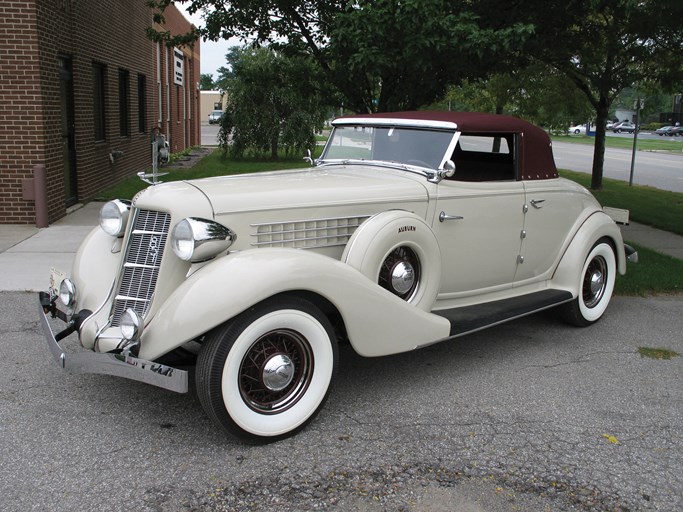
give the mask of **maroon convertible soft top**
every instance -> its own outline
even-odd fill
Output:
[[[544,130],[524,120],[511,116],[472,112],[426,111],[408,111],[361,115],[344,117],[344,119],[396,119],[447,122],[455,123],[460,131],[470,134],[508,134],[512,133],[521,135],[520,153],[518,157],[518,163],[522,180],[534,180],[556,178],[558,175],[552,152],[552,144],[548,135]]]

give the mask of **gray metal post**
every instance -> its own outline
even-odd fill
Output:
[[[639,114],[641,106],[640,103],[640,99],[636,99],[636,114],[634,136],[633,143],[631,164],[630,173],[629,186],[632,186],[633,182],[635,161],[637,146],[637,140],[639,124]]]

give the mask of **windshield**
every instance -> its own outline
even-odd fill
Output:
[[[455,131],[397,127],[349,126],[336,126],[322,156],[321,161],[338,160],[365,160],[391,162],[423,167],[434,170],[438,169],[444,160],[446,153],[453,138]]]

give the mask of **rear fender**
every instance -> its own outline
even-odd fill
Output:
[[[364,356],[378,356],[407,351],[449,336],[450,325],[445,319],[411,306],[374,283],[352,267],[334,259],[307,251],[282,248],[249,250],[228,255],[201,268],[182,283],[164,303],[146,327],[140,345],[140,358],[153,360],[188,341],[233,318],[250,307],[272,296],[289,291],[308,291],[323,297],[333,304],[342,316],[349,339],[355,351]]]
[[[575,298],[578,293],[583,266],[587,256],[597,241],[603,238],[608,238],[613,244],[615,251],[618,272],[622,275],[626,273],[626,259],[621,231],[611,218],[600,210],[588,217],[578,230],[564,253],[552,278],[552,287],[570,291]]]

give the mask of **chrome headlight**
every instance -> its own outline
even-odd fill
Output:
[[[137,313],[132,308],[128,308],[124,312],[120,320],[120,324],[121,334],[124,339],[128,341],[138,341],[142,335],[144,325],[143,321]]]
[[[188,217],[177,223],[172,231],[171,244],[174,252],[180,259],[194,263],[205,261],[214,257],[223,251],[227,250],[236,238],[235,233],[228,228],[214,221],[200,218]]]
[[[72,280],[67,278],[60,283],[59,290],[59,299],[65,306],[69,308],[73,306],[76,300],[76,287]]]
[[[100,210],[100,227],[108,234],[115,237],[122,237],[125,231],[132,202],[118,199],[106,203]]]

